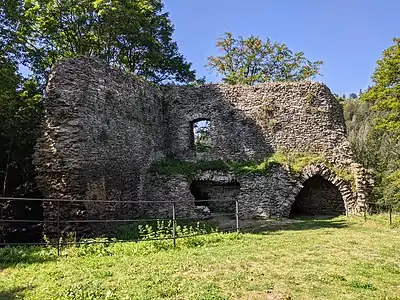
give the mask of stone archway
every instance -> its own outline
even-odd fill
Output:
[[[339,215],[345,213],[345,208],[343,199],[341,194],[337,187],[330,182],[319,175],[315,175],[304,182],[303,187],[296,197],[291,209],[291,216],[302,215]]]
[[[350,184],[339,177],[324,164],[320,164],[316,165],[310,165],[303,169],[302,180],[301,179],[302,187],[292,203],[290,215],[293,216],[300,214],[307,215],[340,215],[349,212],[349,208],[353,202],[353,193]]]

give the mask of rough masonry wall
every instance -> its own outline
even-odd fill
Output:
[[[191,180],[215,182],[221,184],[240,183],[240,190],[233,195],[240,200],[243,216],[288,216],[292,205],[304,181],[294,178],[283,167],[278,167],[267,174],[248,175],[233,179],[231,174],[202,173],[193,178],[178,176],[169,177],[146,173],[152,163],[165,157],[181,160],[196,160],[191,142],[191,122],[200,119],[211,119],[212,158],[239,161],[260,161],[273,152],[280,150],[321,153],[336,166],[350,168],[352,154],[346,136],[345,124],[341,107],[325,84],[310,82],[271,83],[254,86],[235,86],[220,84],[200,86],[165,86],[159,87],[107,66],[94,59],[82,57],[63,61],[54,68],[48,82],[46,100],[46,121],[43,127],[43,136],[37,143],[35,162],[38,169],[38,182],[47,198],[121,200],[121,204],[94,203],[86,205],[68,203],[62,206],[61,216],[83,218],[93,217],[106,218],[140,215],[166,216],[171,214],[170,204],[127,204],[126,200],[183,201],[177,208],[178,213],[189,216],[198,214],[190,188]],[[320,175],[338,187],[348,210],[358,206],[350,185],[322,166],[313,166],[304,172],[308,177]],[[365,199],[364,187],[368,185],[360,172],[356,193]],[[45,207],[45,218],[54,218],[54,207],[52,203]]]
[[[170,136],[169,140],[170,156],[181,159],[193,159],[194,153],[190,146],[190,122],[200,118],[210,119],[214,158],[221,158],[235,160],[261,160],[270,153],[277,150],[282,150],[323,153],[332,163],[348,166],[351,162],[351,151],[346,136],[346,131],[342,108],[326,86],[320,83],[304,81],[305,82],[273,83],[268,83],[255,86],[235,86],[223,84],[208,85],[199,87],[186,86],[166,87],[164,96],[166,101]]]
[[[231,172],[217,171],[199,171],[195,174],[185,175],[160,175],[156,173],[148,174],[146,186],[148,190],[146,194],[148,201],[175,201],[180,203],[180,210],[179,215],[185,216],[190,215],[196,216],[200,215],[195,206],[195,196],[190,192],[190,188],[193,183],[206,185],[205,191],[209,193],[209,199],[216,199],[226,200],[228,196],[231,201],[223,203],[213,202],[203,204],[213,212],[219,212],[219,209],[212,209],[216,206],[230,204],[237,200],[239,204],[239,213],[242,218],[254,218],[275,216],[288,218],[299,203],[303,213],[311,215],[316,213],[330,215],[341,213],[356,213],[359,207],[350,184],[339,177],[324,164],[310,164],[304,168],[302,174],[293,174],[286,167],[279,165],[274,166],[265,174],[235,174]],[[156,207],[152,204],[145,210],[157,214],[157,211],[171,211],[170,204],[160,204],[164,208],[151,211]],[[307,192],[311,189],[308,184],[311,180],[314,184],[311,193]],[[226,212],[232,211],[233,206],[224,207]],[[300,196],[300,202],[295,203]],[[304,199],[311,196],[313,199]],[[235,189],[231,190],[234,185]],[[303,197],[305,193],[307,197]]]
[[[230,202],[221,203],[215,202],[211,202],[205,205],[209,207],[211,212],[220,213],[221,211],[215,208],[227,205],[226,213],[234,211],[235,201],[238,200],[239,206],[239,213],[241,218],[267,217],[273,216],[288,217],[296,196],[302,187],[301,183],[284,168],[280,166],[276,166],[267,174],[252,174],[236,175],[230,172],[214,171],[201,171],[190,176],[179,175],[174,177],[149,173],[147,181],[148,193],[146,193],[149,201],[159,201],[164,199],[179,202],[180,208],[178,216],[201,216],[201,211],[196,210],[195,203],[195,198],[190,192],[190,186],[193,182],[208,183],[210,193],[216,195],[224,195],[221,190],[225,186],[229,187],[224,191],[231,196]],[[166,212],[171,211],[170,204],[162,205],[158,211]],[[232,186],[238,187],[232,193]],[[210,197],[211,200],[219,200],[215,197]],[[219,187],[213,190],[212,185]],[[228,200],[223,197],[218,197],[222,200]],[[148,211],[152,211],[149,206]],[[161,215],[167,215],[167,212]]]
[[[43,128],[44,136],[37,142],[35,161],[38,171],[38,182],[45,196],[50,198],[113,200],[137,200],[142,191],[146,170],[153,161],[163,156],[164,142],[164,120],[162,112],[162,98],[159,88],[107,66],[93,59],[83,57],[63,61],[54,68],[48,82],[45,101],[46,119]],[[90,212],[98,214],[99,217],[113,213],[121,216],[121,212],[131,211],[132,205],[116,207],[102,203],[97,209],[91,207]],[[81,205],[65,205],[66,215],[88,214],[87,210]],[[51,207],[46,211],[52,211]]]

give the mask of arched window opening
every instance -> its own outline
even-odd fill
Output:
[[[327,180],[317,174],[305,181],[302,189],[296,197],[295,201],[292,206],[290,216],[293,217],[304,215],[319,215],[336,216],[345,213],[345,208],[343,199],[341,194],[337,187]]]
[[[222,183],[210,181],[193,181],[190,186],[190,190],[195,199],[195,206],[205,206],[209,208],[212,213],[216,212],[221,213],[229,213],[235,211],[235,201],[240,191],[240,184],[236,182]]]
[[[202,158],[210,152],[212,144],[211,137],[211,121],[208,119],[198,119],[191,122],[191,146],[197,158]]]

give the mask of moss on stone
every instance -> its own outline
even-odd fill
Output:
[[[207,161],[193,162],[181,161],[177,160],[163,159],[165,160],[158,161],[152,164],[152,165],[149,169],[149,173],[157,173],[161,175],[174,175],[178,174],[185,175],[190,175],[195,173],[201,170],[210,170],[229,171],[230,169],[228,164],[221,160]]]
[[[214,171],[231,172],[238,175],[249,174],[267,174],[273,166],[280,165],[285,167],[289,172],[295,176],[300,176],[305,167],[312,164],[319,164],[323,163],[339,177],[348,182],[354,182],[354,177],[350,170],[337,167],[330,163],[323,155],[314,153],[286,152],[280,151],[274,153],[267,157],[261,162],[248,161],[242,162],[236,162],[221,160],[189,162],[168,159],[156,162],[150,167],[149,172],[152,173],[157,173],[161,175],[170,175],[170,176],[179,174],[188,176],[193,175],[197,172],[202,171]]]
[[[318,99],[316,95],[314,93],[310,92],[308,92],[305,99],[306,99],[306,103],[309,105],[314,105],[314,104],[317,100]]]
[[[187,162],[172,160],[165,160],[159,161],[155,163],[150,167],[149,172],[152,173],[157,173],[161,175],[174,175],[178,174],[185,175],[192,175],[199,171],[216,171],[231,172],[235,174],[267,174],[274,162],[267,159],[262,162],[256,162],[248,161],[239,163],[230,161],[221,160],[205,161],[191,162]]]
[[[273,154],[270,158],[276,161],[276,163],[288,166],[290,171],[294,174],[299,175],[302,173],[303,168],[308,165],[315,164],[324,164],[339,177],[346,181],[351,182],[353,181],[354,177],[351,171],[345,168],[340,168],[332,164],[324,155],[315,153],[305,152],[278,152]]]

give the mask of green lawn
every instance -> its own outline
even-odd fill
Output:
[[[230,299],[400,299],[400,241],[399,216],[391,230],[381,218],[370,218],[366,224],[359,218],[338,217],[333,219],[303,220],[290,224],[278,221],[270,223],[267,230],[261,233],[233,234],[214,234],[210,236],[178,240],[178,250],[170,249],[170,243],[123,243],[106,246],[99,245],[65,249],[61,258],[49,253],[49,249],[34,248],[29,250],[25,248],[10,250],[0,249],[0,299]]]

